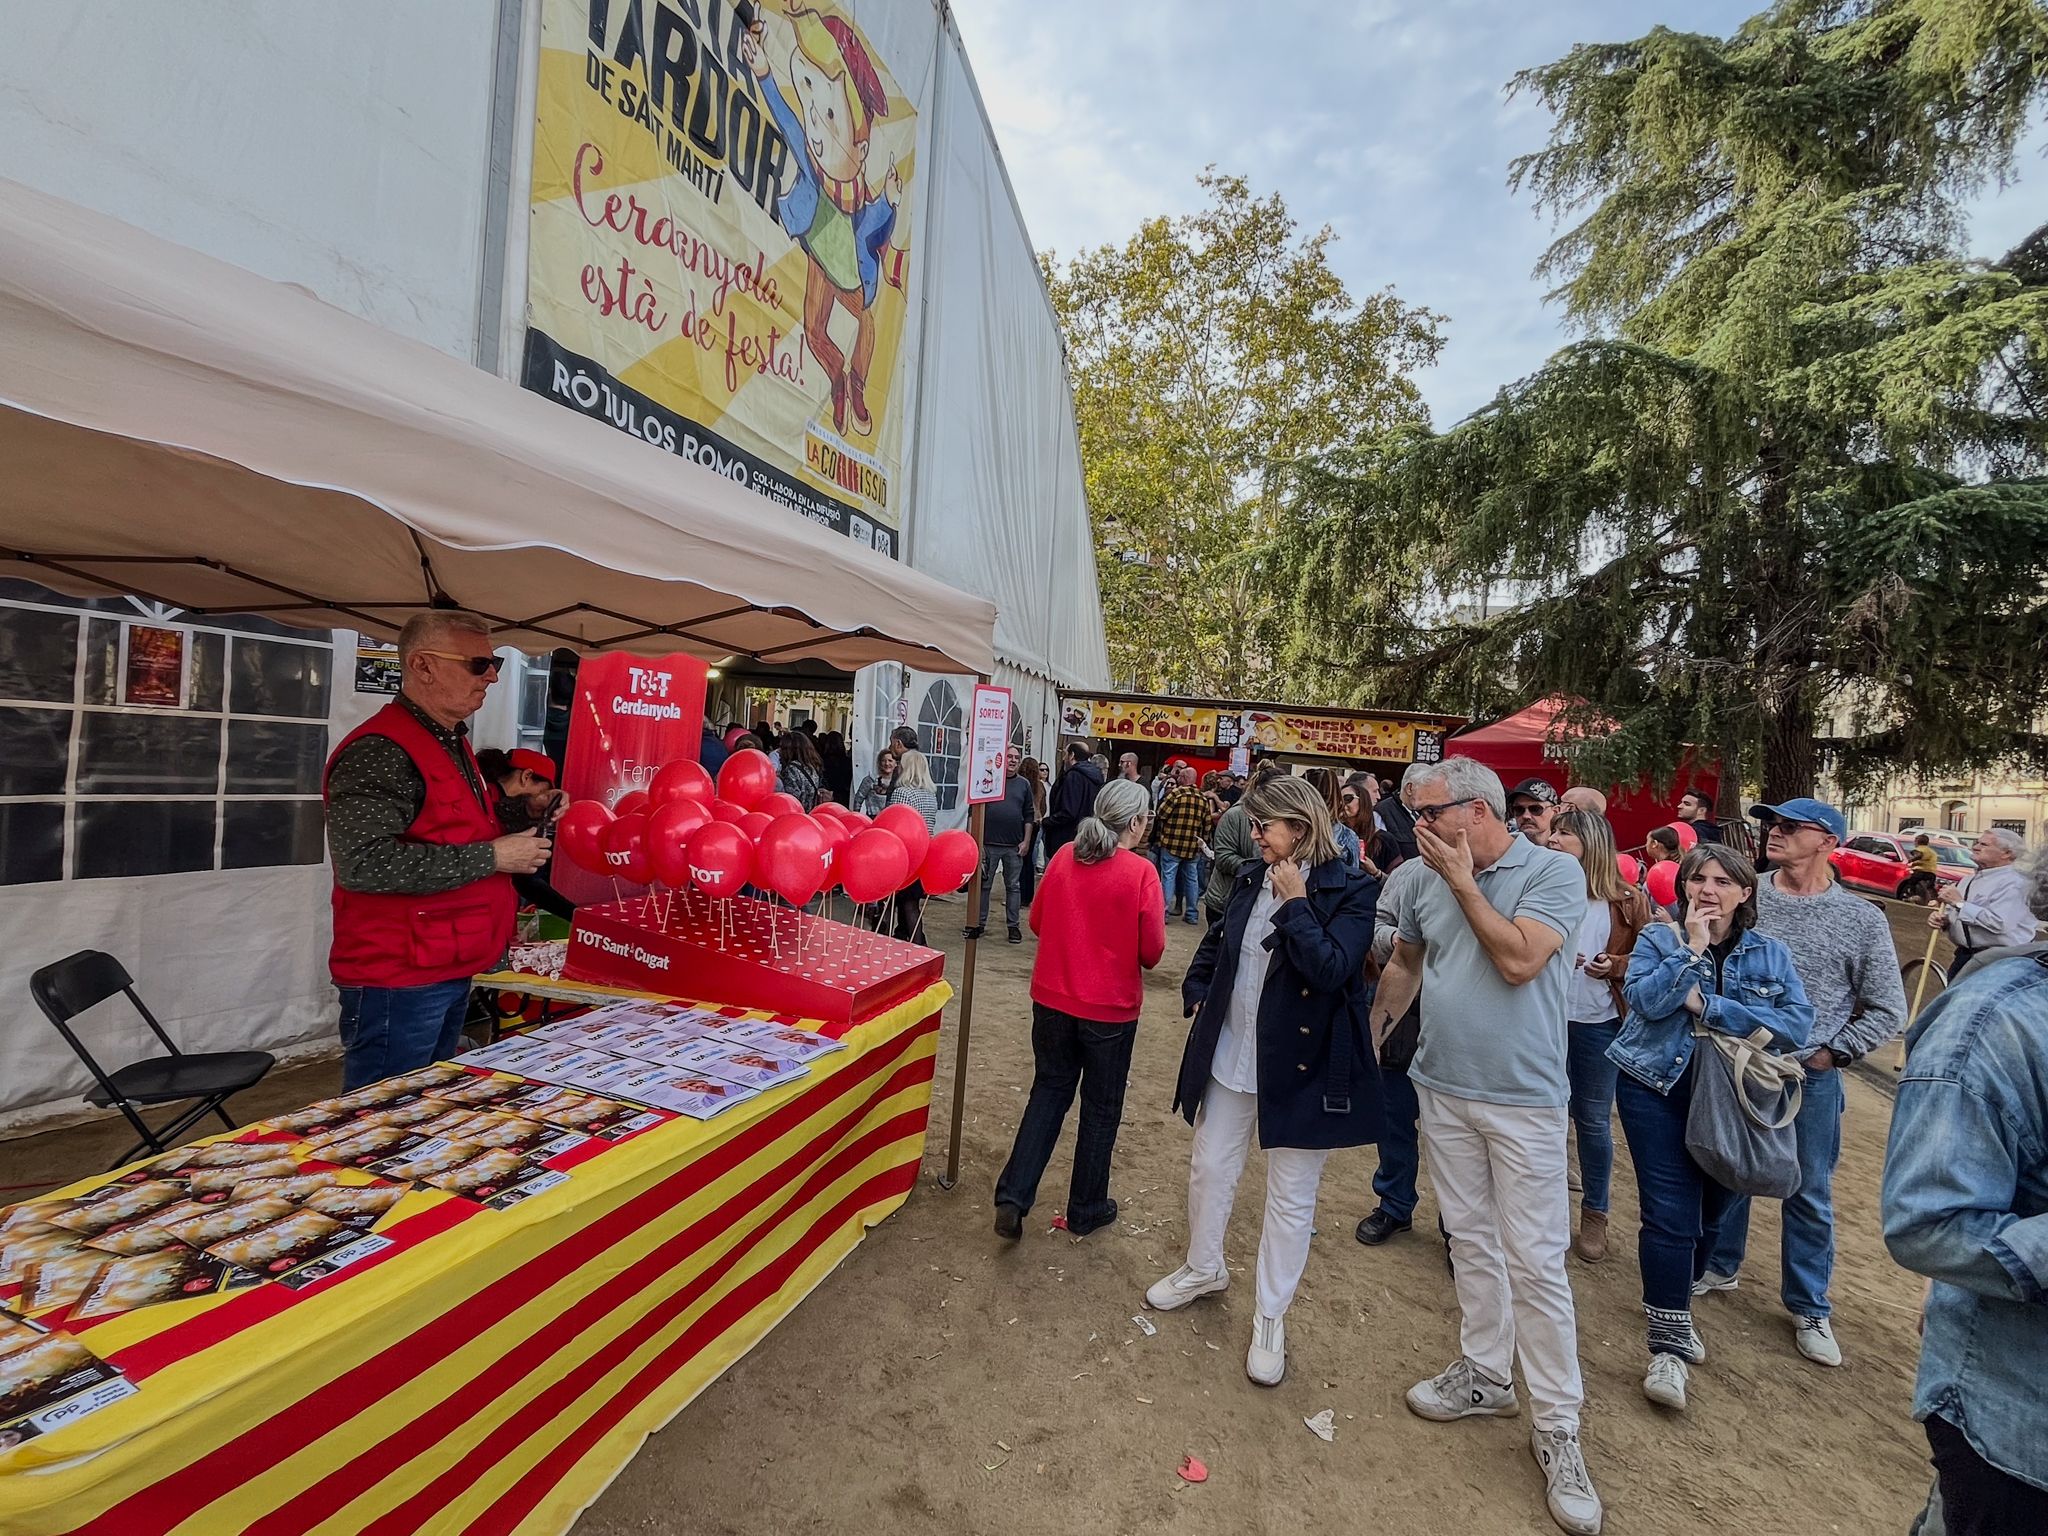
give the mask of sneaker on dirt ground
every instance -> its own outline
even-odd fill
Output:
[[[1146,1302],[1153,1310],[1166,1311],[1177,1310],[1202,1296],[1226,1290],[1229,1282],[1227,1273],[1206,1274],[1185,1264],[1171,1274],[1154,1283],[1146,1292]]]
[[[1442,1423],[1473,1416],[1515,1417],[1520,1411],[1519,1399],[1512,1385],[1501,1385],[1488,1379],[1462,1355],[1436,1377],[1416,1384],[1406,1394],[1406,1404],[1416,1415]]]
[[[1008,928],[1007,939],[1010,944],[1021,944],[1023,940],[1022,932],[1020,927],[1013,925]]]
[[[998,1202],[995,1207],[994,1230],[997,1235],[1012,1243],[1021,1239],[1024,1212],[1016,1205]]]
[[[1534,1429],[1530,1448],[1546,1479],[1548,1509],[1554,1521],[1564,1530],[1578,1536],[1597,1536],[1602,1527],[1602,1504],[1591,1483],[1576,1432],[1569,1430]]]
[[[1285,1340],[1283,1319],[1261,1315],[1255,1316],[1253,1333],[1247,1356],[1246,1368],[1248,1377],[1256,1384],[1271,1387],[1279,1385],[1285,1374]]]
[[[1691,1294],[1696,1297],[1716,1292],[1732,1292],[1738,1289],[1739,1283],[1738,1277],[1721,1275],[1711,1271],[1706,1271],[1692,1284]]]
[[[1795,1342],[1800,1353],[1809,1360],[1826,1367],[1840,1367],[1843,1358],[1839,1345],[1833,1334],[1830,1321],[1827,1317],[1809,1316],[1797,1319]]]
[[[1652,1355],[1643,1386],[1644,1395],[1652,1402],[1677,1411],[1684,1411],[1687,1406],[1686,1392],[1689,1370],[1686,1360],[1678,1355],[1660,1352]]]

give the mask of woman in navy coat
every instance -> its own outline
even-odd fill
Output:
[[[1267,1195],[1257,1268],[1256,1308],[1246,1373],[1259,1385],[1278,1385],[1285,1371],[1284,1317],[1305,1268],[1320,1177],[1329,1150],[1377,1141],[1381,1097],[1370,1036],[1364,967],[1373,934],[1378,882],[1341,857],[1326,803],[1305,781],[1282,773],[1255,782],[1243,799],[1262,861],[1241,870],[1222,920],[1206,932],[1183,983],[1183,1002],[1194,1018],[1180,1071],[1175,1105],[1194,1125],[1189,1194],[1190,1242],[1186,1264],[1148,1289],[1148,1305],[1169,1311],[1229,1285],[1222,1247],[1237,1184],[1254,1137],[1267,1152]]]

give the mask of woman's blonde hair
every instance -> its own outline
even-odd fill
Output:
[[[1303,830],[1292,857],[1312,867],[1340,857],[1333,835],[1331,815],[1323,794],[1304,779],[1283,773],[1255,782],[1242,798],[1248,817],[1262,822],[1287,821]]]
[[[935,783],[931,775],[927,758],[923,753],[914,749],[905,749],[899,754],[896,784],[901,787],[935,789]]]
[[[1591,811],[1574,808],[1559,811],[1552,824],[1552,834],[1562,833],[1577,838],[1582,850],[1579,860],[1585,873],[1588,893],[1591,898],[1605,902],[1630,901],[1636,889],[1621,877],[1616,842],[1611,825],[1605,817]]]

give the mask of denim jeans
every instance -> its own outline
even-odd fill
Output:
[[[1605,1214],[1609,1209],[1614,1150],[1611,1122],[1619,1067],[1605,1055],[1620,1030],[1619,1019],[1596,1023],[1573,1021],[1569,1023],[1567,1064],[1570,1089],[1570,1113],[1576,1132],[1584,1208]]]
[[[980,908],[976,926],[986,927],[995,879],[1000,872],[1004,886],[1008,927],[1015,928],[1020,925],[1020,901],[1023,857],[1015,848],[985,848],[982,855]]]
[[[1136,1022],[1106,1025],[1032,1003],[1033,1082],[1009,1159],[996,1184],[995,1201],[1028,1212],[1078,1089],[1081,1103],[1066,1215],[1070,1230],[1085,1232],[1103,1224],[1110,1214],[1109,1180],[1136,1032]]]
[[[340,1036],[344,1049],[344,1092],[459,1054],[471,988],[470,979],[463,977],[444,982],[404,988],[340,987]]]
[[[1411,1222],[1416,1205],[1420,1155],[1418,1124],[1419,1109],[1416,1091],[1406,1071],[1382,1069],[1379,1075],[1383,1106],[1383,1125],[1378,1147],[1378,1165],[1371,1183],[1380,1208],[1397,1221]]]
[[[1840,1070],[1806,1073],[1803,1100],[1794,1126],[1802,1182],[1797,1192],[1782,1204],[1781,1299],[1788,1312],[1797,1317],[1830,1316],[1829,1292],[1835,1255],[1831,1185],[1840,1150],[1844,1094]],[[1707,1268],[1720,1275],[1738,1274],[1746,1254],[1750,1198],[1735,1197],[1708,1257]]]
[[[1691,1065],[1667,1095],[1658,1093],[1624,1072],[1617,1080],[1616,1103],[1636,1171],[1641,1218],[1638,1247],[1645,1306],[1663,1311],[1690,1312],[1692,1283],[1705,1270],[1707,1254],[1734,1195],[1702,1172],[1685,1147],[1686,1125],[1697,1069]]]
[[[1167,910],[1170,914],[1178,905],[1185,915],[1184,920],[1193,924],[1199,924],[1198,908],[1200,900],[1198,858],[1194,856],[1181,857],[1161,848],[1159,852],[1161,882]]]

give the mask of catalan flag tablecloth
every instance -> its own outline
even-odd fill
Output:
[[[952,990],[941,981],[908,1002],[839,1034],[848,1048],[816,1060],[807,1076],[702,1122],[677,1117],[584,1157],[564,1182],[504,1211],[417,1187],[376,1228],[393,1246],[297,1292],[279,1284],[140,1308],[103,1319],[80,1337],[138,1388],[133,1394],[0,1454],[0,1530],[11,1536],[230,1536],[392,1536],[414,1532],[563,1533],[644,1440],[758,1341],[910,1194],[924,1147],[941,1010]]]

